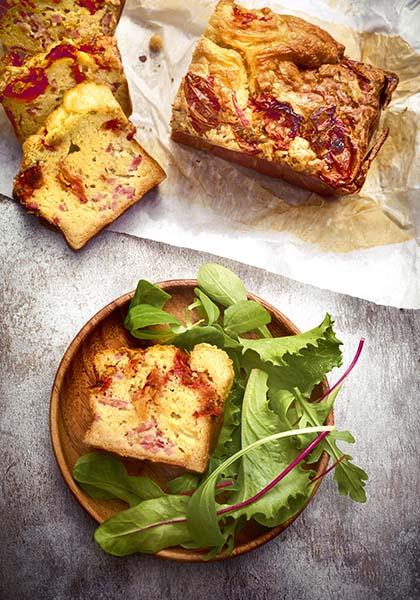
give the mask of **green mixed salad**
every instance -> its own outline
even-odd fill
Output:
[[[170,481],[165,490],[149,477],[128,475],[123,463],[112,455],[94,451],[79,458],[73,469],[73,476],[83,490],[95,499],[122,499],[129,507],[98,526],[94,536],[96,542],[108,553],[121,556],[136,552],[155,553],[162,549],[177,545],[190,549],[207,549],[206,557],[211,558],[223,551],[228,555],[234,548],[236,535],[248,520],[253,519],[263,526],[274,527],[293,517],[304,508],[313,493],[316,476],[316,464],[324,450],[332,458],[332,466],[324,474],[333,469],[339,493],[359,502],[364,502],[366,473],[352,462],[351,456],[342,452],[337,443],[356,441],[348,431],[337,431],[335,427],[324,425],[343,381],[357,362],[363,346],[363,339],[351,364],[342,377],[316,402],[311,401],[312,393],[330,371],[342,364],[341,343],[334,334],[332,318],[327,314],[320,325],[302,334],[283,337],[273,337],[268,328],[271,318],[269,313],[260,303],[248,299],[244,283],[232,272],[218,264],[204,264],[199,271],[195,299],[185,312],[183,322],[164,310],[169,294],[145,280],[139,282],[124,324],[133,336],[139,339],[172,344],[187,350],[202,342],[213,344],[225,350],[233,361],[235,372],[234,384],[225,405],[223,426],[204,475],[187,473]]]

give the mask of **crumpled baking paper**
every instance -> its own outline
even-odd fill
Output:
[[[111,226],[112,230],[229,257],[320,287],[399,307],[420,308],[420,296],[417,272],[419,253],[415,238],[420,226],[417,195],[420,184],[420,71],[419,39],[420,15],[414,0],[399,3],[376,0],[347,3],[343,0],[243,0],[242,4],[251,7],[268,6],[274,10],[303,17],[323,27],[346,46],[346,55],[399,73],[400,82],[390,106],[383,116],[381,126],[390,128],[390,135],[371,168],[366,183],[359,195],[331,200],[171,141],[169,125],[172,102],[181,79],[186,73],[195,45],[213,10],[215,2],[208,0],[129,0],[116,33],[132,95],[134,110],[132,119],[138,129],[137,138],[167,171],[167,180]],[[10,196],[11,180],[17,169],[20,153],[18,143],[12,142],[9,126],[0,118],[0,159],[2,163],[0,191]],[[162,36],[163,48],[158,54],[149,50],[149,39],[154,32]]]

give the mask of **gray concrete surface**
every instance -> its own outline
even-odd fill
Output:
[[[104,554],[91,539],[95,524],[71,496],[60,475],[51,450],[48,426],[49,395],[53,378],[63,352],[87,319],[112,299],[133,288],[140,276],[154,280],[194,276],[200,263],[214,257],[105,231],[83,251],[76,254],[68,249],[59,235],[43,227],[11,201],[0,201],[1,343],[1,458],[0,462],[1,498],[0,593],[1,600],[169,599],[306,600],[413,600],[420,597],[420,562],[419,389],[415,374],[418,355],[419,313],[380,306],[305,285],[221,258],[220,262],[236,270],[251,290],[277,306],[303,329],[319,323],[327,309],[336,318],[336,328],[345,345],[346,360],[350,358],[361,335],[367,338],[366,352],[337,401],[336,419],[341,428],[350,428],[358,440],[351,453],[370,475],[367,505],[358,505],[338,495],[331,480],[325,481],[313,503],[286,533],[253,554],[216,564],[182,565],[138,554],[121,560]]]

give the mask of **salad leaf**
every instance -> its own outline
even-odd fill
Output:
[[[144,328],[155,325],[162,325],[181,326],[181,322],[177,318],[163,310],[147,304],[139,304],[130,309],[125,320],[124,324],[133,336],[139,339],[154,339],[168,334],[168,331],[162,330],[147,330],[143,331]]]
[[[200,489],[188,500],[188,496],[167,495],[145,501],[125,511],[119,513],[102,524],[95,532],[95,540],[105,551],[113,555],[122,556],[137,552],[155,553],[166,547],[179,544],[187,548],[203,547],[203,543],[195,538],[191,538],[189,531],[189,524],[185,510],[190,504],[193,498],[199,496]],[[232,538],[234,531],[242,525],[243,519],[234,519],[235,524],[224,514],[240,509],[240,505],[228,505],[211,515],[215,520],[216,531],[219,535],[217,547],[217,553],[221,551],[227,543],[228,552],[234,547]],[[306,434],[317,431],[322,432],[311,445],[298,456],[289,466],[265,487],[267,491],[290,472],[302,460],[310,453],[315,446],[334,427],[307,428],[298,433]],[[231,463],[255,448],[279,438],[296,435],[296,431],[281,432],[257,441],[250,446],[240,451],[225,461]],[[247,499],[243,504],[251,504],[266,491],[262,490],[255,497]],[[205,483],[214,478],[212,485],[216,486],[215,482],[219,473],[214,473]],[[223,531],[220,530],[217,520],[220,515]],[[204,546],[208,546],[208,539],[205,538]],[[221,472],[225,465],[221,465]],[[207,557],[211,558],[212,552]]]
[[[365,487],[368,476],[364,470],[352,463],[352,458],[349,454],[344,455],[337,445],[337,441],[343,441],[347,443],[354,443],[355,439],[349,431],[335,431],[315,449],[309,458],[310,462],[316,462],[320,457],[323,451],[327,452],[334,462],[340,461],[335,468],[334,475],[334,480],[336,481],[340,495],[348,496],[353,500],[360,503],[366,502],[366,494]]]
[[[201,306],[208,325],[212,325],[213,323],[217,322],[220,316],[220,311],[218,307],[203,291],[198,288],[195,288],[195,293],[201,303]]]
[[[228,269],[220,265],[212,263],[201,265],[197,276],[199,287],[214,301],[226,307],[236,303],[247,299],[247,293],[244,284],[238,276]]]
[[[154,481],[147,477],[141,476],[129,476],[123,464],[117,459],[111,455],[97,452],[93,452],[82,456],[78,459],[73,468],[73,477],[79,484],[91,497],[101,499],[120,499],[126,502],[131,507],[136,505],[143,500],[163,496],[164,492]]]
[[[136,306],[142,304],[147,304],[155,307],[156,308],[162,309],[166,303],[171,297],[170,295],[159,287],[152,284],[146,280],[139,280],[134,296],[129,305],[129,311]]]
[[[241,407],[244,391],[241,385],[236,382],[233,387],[224,405],[224,415],[222,428],[219,434],[217,444],[213,452],[213,456],[220,457],[227,457],[234,453],[240,449],[240,433]]]
[[[100,547],[110,554],[117,556],[124,556],[136,552],[155,553],[164,548],[188,542],[191,538],[185,519],[185,514],[189,496],[166,495],[158,498],[143,501],[135,506],[119,513],[101,524],[95,531],[94,538]]]
[[[168,489],[171,494],[179,494],[187,492],[191,490],[195,490],[198,486],[199,476],[195,474],[191,473],[185,473],[180,476],[169,481],[167,485]]]
[[[223,334],[216,327],[208,325],[202,326],[193,326],[174,337],[171,343],[181,348],[184,348],[190,350],[197,344],[205,342],[222,348],[224,343]]]
[[[239,503],[254,495],[270,481],[296,457],[298,447],[294,439],[280,439],[262,446],[242,458],[238,479],[239,492],[233,496],[232,502]],[[273,526],[281,523],[298,512],[307,501],[311,492],[308,486],[310,479],[311,471],[298,466],[286,477],[281,486],[277,486],[260,500],[237,514],[245,514],[248,519],[253,518],[265,526]],[[267,395],[268,389],[268,377],[265,372],[258,370],[253,370],[249,377],[242,407],[241,434],[241,447],[252,445],[256,440],[269,436],[276,432],[291,430],[269,406]],[[316,426],[324,424],[321,420]]]
[[[331,354],[335,357],[340,347],[341,343],[336,337],[333,330],[333,321],[328,313],[322,323],[317,327],[304,333],[296,335],[265,339],[249,340],[251,339],[240,339],[244,353],[248,350],[252,350],[256,352],[264,362],[268,362],[278,366],[285,366],[288,364],[286,355],[299,355],[305,349],[312,347],[316,348],[320,358],[329,359]],[[323,357],[321,342],[327,342],[329,352]],[[332,365],[328,370],[336,366],[334,361]]]
[[[283,338],[262,339],[256,340],[240,339],[244,349],[240,364],[249,373],[254,367],[265,371],[269,376],[269,396],[280,390],[287,390],[293,394],[296,387],[305,395],[309,396],[315,386],[321,382],[327,373],[335,367],[341,366],[342,358],[340,347],[341,343],[336,337],[332,328],[333,323],[328,314],[320,326],[308,332]]]
[[[250,300],[243,300],[227,308],[224,313],[224,328],[228,336],[238,335],[256,330],[271,322],[271,317],[267,310],[257,302]]]
[[[293,430],[278,432],[263,438],[259,438],[230,457],[209,475],[196,491],[189,499],[187,510],[187,522],[192,537],[200,547],[207,546],[216,546],[223,547],[225,539],[219,527],[218,514],[235,510],[235,516],[244,514],[244,510],[236,512],[237,508],[238,497],[235,497],[236,501],[229,505],[225,505],[217,512],[215,496],[215,487],[218,479],[227,468],[237,460],[258,448],[272,442],[285,438],[312,433],[334,431],[334,427],[325,426],[313,428],[305,428],[301,430]]]

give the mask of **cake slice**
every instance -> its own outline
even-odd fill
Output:
[[[3,0],[0,4],[0,39],[6,51],[10,53],[17,62],[25,55],[35,54],[44,50],[51,44],[66,38],[89,41],[93,37],[100,35],[113,35],[124,4],[124,0]]]
[[[29,137],[23,144],[23,159],[20,171],[15,179],[14,194],[29,212],[34,212],[61,230],[70,246],[75,249],[81,248],[91,237],[141,199],[144,194],[163,180],[165,175],[158,163],[133,139],[135,128],[129,121],[108,86],[92,83],[81,83],[65,93],[62,104],[47,119],[44,127],[36,134]]]
[[[91,392],[89,401],[92,414],[92,422],[84,441],[92,446],[124,456],[176,465],[201,473],[206,470],[211,447],[214,427],[218,416],[222,414],[224,402],[229,393],[234,375],[232,362],[224,351],[208,344],[204,343],[195,346],[190,354],[173,346],[154,345],[144,350],[121,349],[103,351],[95,356],[94,365],[98,380]]]
[[[87,43],[82,43],[66,40],[52,45],[44,52],[23,60],[20,66],[8,66],[3,70],[0,86],[0,99],[18,137],[22,142],[30,135],[36,133],[45,122],[48,115],[61,104],[64,92],[85,80],[105,84],[109,86],[127,116],[131,115],[131,105],[127,83],[115,39],[111,37],[100,36]]]
[[[231,0],[221,0],[217,5],[206,30],[196,46],[188,72],[181,82],[173,107],[172,123],[172,138],[176,141],[209,151],[221,157],[323,194],[348,194],[358,192],[363,184],[370,164],[386,138],[387,131],[380,133],[376,140],[372,139],[381,111],[389,102],[398,81],[396,74],[347,58],[344,53],[345,48],[325,31],[299,18],[275,13],[267,8],[252,10],[236,4]]]

